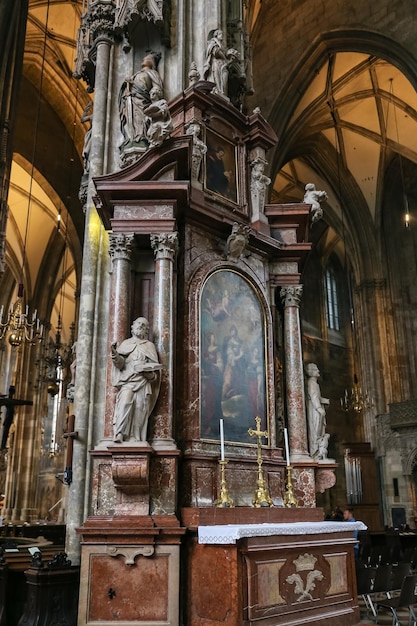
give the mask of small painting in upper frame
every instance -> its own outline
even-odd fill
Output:
[[[207,151],[206,155],[205,184],[206,189],[215,193],[236,203],[238,202],[237,168],[236,149],[233,143],[208,129],[206,133]]]

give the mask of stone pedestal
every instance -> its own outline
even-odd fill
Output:
[[[78,621],[79,626],[84,626],[102,623],[128,624],[132,626],[153,626],[158,623],[168,626],[178,626],[179,601],[180,541],[185,529],[180,528],[178,520],[173,516],[151,517],[147,516],[90,517],[79,531],[83,537],[81,569],[80,599]]]
[[[145,444],[143,447],[131,446],[109,446],[109,450],[111,455],[111,469],[114,485],[117,491],[117,498],[115,512],[118,515],[149,515],[149,462],[152,449]]]

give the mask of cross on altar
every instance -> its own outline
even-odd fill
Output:
[[[250,436],[257,436],[258,441],[257,442],[258,446],[258,450],[259,450],[262,444],[261,439],[264,437],[268,439],[269,438],[268,431],[262,431],[260,430],[261,418],[258,416],[254,418],[256,423],[257,429],[255,430],[251,428],[247,430]]]
[[[3,450],[6,446],[8,436],[10,428],[13,422],[14,412],[14,407],[25,405],[29,406],[33,405],[33,401],[27,400],[20,400],[14,398],[15,390],[15,386],[11,385],[9,388],[9,396],[0,396],[0,408],[5,405],[6,409],[6,414],[3,423],[3,431],[0,450]]]
[[[268,431],[260,431],[261,418],[257,415],[255,418],[256,426],[256,430],[249,428],[247,433],[251,436],[257,436],[257,455],[258,471],[257,488],[252,505],[257,508],[266,506],[270,507],[274,506],[272,500],[269,495],[267,487],[263,476],[262,467],[262,455],[261,453],[262,437],[269,438]]]

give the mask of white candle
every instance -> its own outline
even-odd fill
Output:
[[[221,461],[225,461],[224,439],[224,426],[223,419],[220,419],[220,434],[221,454]]]
[[[286,460],[286,464],[288,468],[290,465],[290,455],[289,448],[288,435],[287,428],[284,428],[284,440],[285,444]]]

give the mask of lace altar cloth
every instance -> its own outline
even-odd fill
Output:
[[[296,535],[315,534],[334,533],[350,531],[359,531],[366,530],[367,526],[362,522],[358,521],[354,522],[305,522],[283,523],[273,524],[269,523],[257,524],[236,524],[224,525],[198,526],[198,540],[199,544],[234,544],[237,540],[247,537],[281,535]]]

